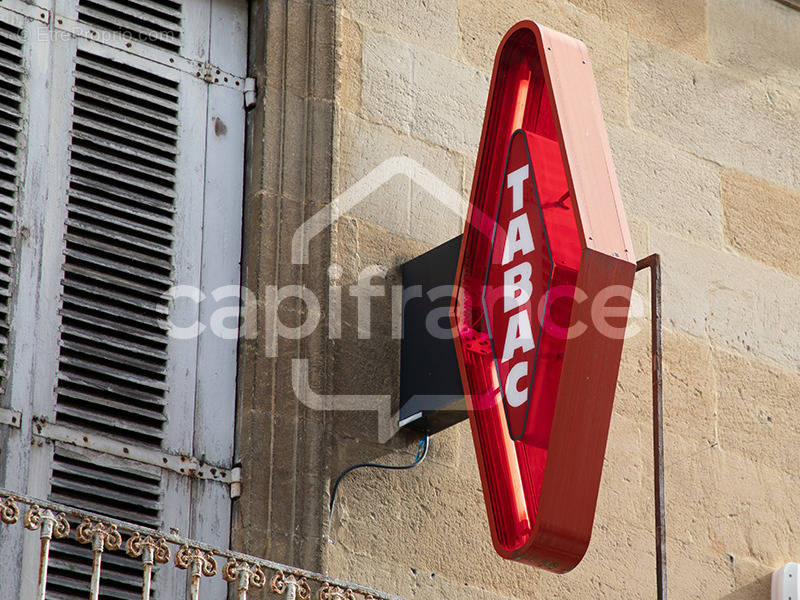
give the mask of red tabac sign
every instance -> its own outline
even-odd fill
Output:
[[[529,22],[520,22],[507,33],[498,50],[488,101],[452,302],[451,319],[494,544],[500,555],[560,573],[575,567],[586,552],[591,533],[634,274],[635,263],[587,51],[582,42]]]

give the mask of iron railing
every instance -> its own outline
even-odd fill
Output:
[[[234,588],[237,600],[246,600],[250,588],[266,588],[274,595],[291,600],[311,600],[314,593],[316,600],[403,600],[395,596],[312,572],[241,553],[215,547],[171,533],[162,532],[134,524],[11,492],[0,488],[0,527],[13,526],[21,521],[28,530],[39,532],[41,548],[38,569],[37,600],[45,600],[50,546],[52,538],[66,538],[72,534],[68,518],[78,519],[81,523],[75,528],[74,536],[77,541],[91,546],[93,557],[90,587],[87,593],[90,600],[98,600],[100,593],[100,576],[104,552],[123,552],[142,561],[142,600],[149,600],[153,568],[157,564],[185,570],[190,581],[189,600],[199,600],[202,579],[220,576]],[[219,570],[217,558],[221,558],[225,565]]]

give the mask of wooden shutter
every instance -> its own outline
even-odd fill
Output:
[[[22,130],[24,121],[23,111],[24,39],[22,27],[14,24],[20,20],[7,14],[5,19],[0,21],[0,394],[4,393],[7,373],[10,308],[13,282],[15,274],[16,236],[16,218],[19,180],[20,146],[23,142]]]
[[[178,139],[182,132],[179,109],[181,83],[179,74],[154,72],[154,67],[91,42],[78,39],[72,66],[71,103],[72,113],[68,147],[66,215],[64,237],[55,409],[55,423],[133,444],[159,448],[164,444],[167,402],[181,402],[183,411],[193,410],[188,396],[170,398],[168,317],[171,308],[166,293],[176,281],[176,222],[178,207]],[[77,453],[57,444],[52,455],[51,500],[161,528],[164,495],[159,477],[147,476],[131,460],[115,467],[107,457]],[[69,539],[53,546],[51,596],[83,598],[90,578],[90,550]],[[104,569],[104,589],[114,597],[135,599],[138,595],[137,561],[119,556]]]
[[[106,30],[146,39],[150,43],[176,53],[180,53],[182,8],[182,2],[178,0],[79,0],[78,11],[80,21],[97,26]]]
[[[23,216],[32,241],[21,271],[17,306],[29,306],[12,324],[12,333],[25,326],[31,343],[14,354],[17,371],[32,373],[10,383],[15,406],[27,415],[98,438],[169,453],[200,456],[210,463],[230,467],[233,451],[236,340],[217,339],[208,331],[198,339],[180,340],[168,336],[169,321],[182,324],[208,318],[209,304],[170,300],[166,292],[174,285],[194,285],[209,295],[215,287],[239,284],[244,119],[243,88],[245,61],[246,1],[236,0],[56,0],[55,34],[42,42],[53,59],[35,78],[46,81],[46,127],[37,119],[36,143],[29,148],[29,161],[40,167],[22,198],[37,204]],[[195,479],[151,465],[46,439],[23,427],[14,460],[24,467],[28,493],[156,528],[171,528],[225,547],[229,542],[230,498],[227,484]],[[89,580],[90,549],[69,540],[53,543],[48,598],[84,598]],[[103,569],[103,598],[139,598],[140,564],[121,555],[107,557]],[[179,595],[184,583],[173,568],[156,577],[156,592],[166,598]],[[224,594],[223,582],[208,582],[207,594]],[[35,546],[26,540],[26,560],[34,560]]]

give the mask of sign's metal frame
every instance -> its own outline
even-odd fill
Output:
[[[465,359],[468,351],[460,336],[459,304],[462,287],[470,285],[464,276],[480,236],[491,235],[492,217],[496,212],[500,185],[495,164],[504,157],[513,132],[532,122],[530,95],[513,87],[519,84],[519,65],[527,60],[532,66],[546,91],[576,219],[581,251],[575,288],[582,290],[586,300],[573,302],[569,324],[593,322],[591,301],[610,285],[621,291],[617,307],[627,310],[636,264],[587,50],[583,42],[525,20],[511,27],[498,48],[487,104],[451,308],[451,320],[494,545],[501,556],[560,573],[573,569],[585,554],[589,544],[605,452],[623,340],[608,336],[591,324],[583,334],[566,342],[544,467],[538,486],[532,490],[516,461],[523,462],[525,442],[488,436],[480,420],[486,415],[471,391],[474,365]],[[506,514],[497,508],[508,500],[499,489],[514,492],[518,507],[528,518],[529,530],[519,529],[517,537],[502,535]],[[497,456],[509,456],[508,464],[495,463]],[[505,444],[505,450],[494,452],[492,446]],[[495,485],[499,477],[508,479],[503,486]]]

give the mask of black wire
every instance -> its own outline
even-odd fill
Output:
[[[342,480],[347,474],[356,469],[366,467],[393,470],[403,470],[413,468],[417,466],[424,460],[427,455],[429,446],[429,436],[426,434],[420,441],[415,459],[411,464],[405,465],[388,465],[373,463],[361,463],[350,466],[341,473],[336,480],[332,488],[330,504],[330,515],[333,514],[334,507],[338,488]]]

